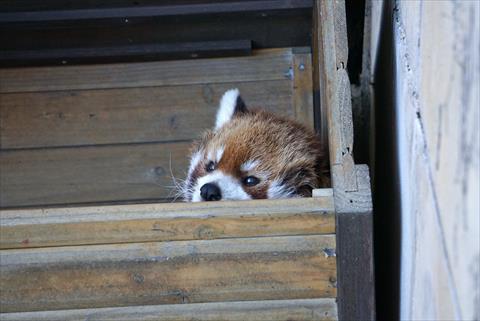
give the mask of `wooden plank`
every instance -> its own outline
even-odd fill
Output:
[[[163,199],[173,196],[171,173],[176,177],[184,177],[184,172],[188,165],[187,155],[190,143],[164,143],[138,144],[95,147],[40,149],[13,151],[0,151],[0,207],[93,202],[122,200]]]
[[[156,86],[188,85],[210,83],[220,83],[231,82],[233,77],[238,81],[280,80],[288,78],[288,72],[291,67],[292,57],[291,49],[285,49],[256,50],[252,56],[244,57],[220,58],[138,63],[75,66],[53,67],[39,67],[8,69],[0,69],[0,93],[70,90],[91,89],[122,88]]]
[[[259,200],[240,202],[217,202],[213,203],[128,205],[73,208],[17,210],[0,211],[0,249],[93,244],[158,241],[208,239],[289,235],[328,234],[335,233],[335,221],[333,205],[333,195],[315,198],[272,200]]]
[[[256,321],[260,320],[267,321],[332,321],[337,320],[337,311],[335,299],[304,299],[302,300],[275,300],[232,302],[201,303],[168,305],[141,306],[89,309],[8,313],[0,315],[3,321],[80,321],[88,320],[93,321],[117,320],[140,321],[144,320],[169,321],[184,321],[188,320],[209,321]]]
[[[312,67],[311,54],[307,53],[294,53],[293,60],[293,104],[295,111],[296,119],[307,126],[313,129],[314,127],[313,100],[312,75]]]
[[[295,114],[292,104],[292,85],[289,79],[282,80],[246,82],[235,82],[236,76],[232,75],[229,83],[137,88],[19,93],[0,95],[0,148],[5,149],[40,147],[51,147],[142,142],[164,142],[174,140],[190,140],[198,137],[202,131],[213,126],[220,97],[227,89],[238,88],[248,106],[254,106],[293,118]]]
[[[30,66],[53,65],[78,64],[118,62],[150,61],[161,60],[204,58],[242,56],[251,54],[251,40],[225,40],[223,41],[213,41],[182,43],[160,44],[156,43],[150,44],[139,44],[118,46],[96,47],[58,48],[52,49],[6,50],[0,51],[0,67]]]
[[[343,192],[334,189],[334,195],[336,212],[338,267],[338,304],[340,320],[375,320],[375,291],[373,257],[373,230],[372,203],[370,189],[369,171],[366,165],[355,165],[358,184],[358,191],[352,192]],[[340,182],[344,177],[343,173],[337,173],[337,168],[332,169],[334,182]]]
[[[22,11],[9,11],[0,13],[0,23],[25,22],[64,21],[88,20],[95,19],[130,18],[159,17],[187,15],[230,13],[272,10],[284,10],[307,9],[312,7],[312,0],[258,0],[256,1],[231,1],[193,4],[165,5],[146,5],[141,6],[131,3],[127,3],[122,6],[117,6],[120,4],[114,4],[108,7],[98,7],[66,9],[46,10]]]
[[[335,235],[268,237],[263,238],[137,243],[118,245],[99,245],[34,249],[4,250],[0,252],[0,287],[0,306],[2,312],[10,312],[124,306],[133,305],[230,301],[320,298],[335,297],[336,270],[335,243]]]
[[[327,117],[330,159],[337,225],[337,245],[339,258],[338,265],[338,311],[340,320],[375,320],[375,299],[373,265],[373,250],[372,205],[368,167],[364,166],[355,166],[353,158],[353,131],[350,88],[348,76],[346,72],[348,53],[345,25],[345,5],[343,0],[336,1],[316,1],[314,13],[315,29],[316,71],[315,75],[321,93],[320,97],[322,108]]]
[[[342,165],[345,177],[343,181],[345,190],[356,191],[356,178],[353,157],[353,132],[350,85],[346,69],[346,57],[348,56],[345,31],[345,5],[341,1],[322,1],[316,2],[315,12],[316,42],[315,50],[317,50],[315,56],[318,60],[315,74],[316,81],[322,94],[319,99],[326,118],[326,124],[328,128],[328,140],[330,165]]]

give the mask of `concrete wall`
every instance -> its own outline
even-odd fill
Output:
[[[382,109],[393,108],[395,115],[391,126],[395,126],[392,144],[394,152],[398,182],[400,246],[400,318],[406,320],[478,320],[480,316],[480,241],[479,237],[480,195],[480,135],[479,131],[480,111],[479,53],[480,49],[480,1],[397,1],[385,6],[382,1],[371,0],[371,7],[371,52],[374,89],[378,89],[376,77],[381,70],[374,74],[375,66],[382,54],[376,50],[381,47],[381,28],[391,28],[392,61],[391,80],[393,84],[392,106],[385,106],[381,100],[375,103],[376,122],[380,121]],[[386,26],[381,24],[382,14],[390,18],[390,24]],[[378,175],[382,174],[377,171],[374,175],[379,183]],[[375,215],[387,215],[390,213],[375,213]]]

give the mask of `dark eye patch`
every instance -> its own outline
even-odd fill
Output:
[[[205,168],[205,169],[207,172],[211,172],[215,170],[216,168],[216,166],[215,162],[211,161],[209,162],[208,162]]]
[[[259,179],[256,177],[252,176],[248,176],[243,179],[243,184],[249,187],[254,186],[260,183],[260,179]]]

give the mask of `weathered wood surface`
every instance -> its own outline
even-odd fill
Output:
[[[110,146],[71,148],[39,149],[12,151],[2,151],[0,157],[0,207],[90,202],[162,199],[174,196],[171,172],[176,177],[184,177],[184,172],[188,165],[187,154],[190,143],[179,143],[119,145]]]
[[[347,63],[344,57],[348,57],[348,53],[343,52],[348,46],[345,42],[347,41],[346,34],[343,34],[345,27],[345,22],[340,20],[342,16],[345,21],[344,3],[341,1],[317,1],[316,6],[315,13],[317,45],[318,52],[314,55],[318,58],[317,64],[316,83],[318,83],[320,92],[321,105],[326,114],[325,116],[328,129],[328,139],[330,158],[330,164],[344,164],[344,159],[351,158],[353,151],[351,147],[353,137],[353,133],[351,119],[351,110],[350,91],[348,77],[345,79]],[[354,172],[353,166],[350,166],[349,171]],[[355,174],[347,173],[351,178]]]
[[[100,90],[84,90],[20,93],[0,95],[0,145],[3,149],[124,143],[147,142],[163,142],[175,140],[190,140],[198,137],[203,130],[213,127],[216,113],[221,95],[229,89],[238,87],[248,106],[255,106],[287,116],[300,118],[312,110],[312,105],[308,106],[308,96],[303,92],[304,101],[292,101],[293,97],[292,83],[289,79],[268,81],[236,82],[233,74],[229,83],[174,86],[106,89]],[[301,117],[293,108],[302,110]]]
[[[368,167],[355,165],[353,157],[353,129],[350,84],[347,72],[348,47],[346,29],[345,4],[343,0],[337,1],[316,1],[314,13],[315,37],[315,54],[316,62],[315,83],[319,86],[322,109],[326,115],[326,122],[328,126],[328,139],[337,227],[338,281],[338,312],[340,320],[375,320],[375,290],[373,268],[373,246],[372,205]]]
[[[338,283],[338,298],[339,316],[346,319],[375,320],[374,272],[373,249],[373,231],[372,202],[370,188],[369,171],[367,165],[355,165],[358,185],[358,190],[353,192],[334,190],[334,195],[336,215],[336,222]],[[337,174],[336,170],[340,167],[333,167],[332,177],[338,176],[337,182],[343,178],[343,172]]]
[[[95,321],[115,320],[132,321],[187,321],[191,320],[206,321],[260,321],[332,321],[337,320],[337,311],[335,299],[325,299],[274,300],[231,302],[197,303],[182,305],[161,305],[108,308],[31,312],[9,313],[0,315],[3,321],[82,321],[86,320]]]
[[[293,60],[293,107],[295,110],[295,119],[299,121],[310,128],[314,128],[313,92],[312,85],[312,68],[311,53],[299,53],[294,53]]]
[[[234,79],[239,82],[246,81],[273,80],[281,80],[286,78],[292,61],[292,49],[285,49],[256,50],[252,56],[244,57],[223,58],[137,63],[98,65],[51,67],[40,67],[9,69],[0,69],[0,93],[26,92],[119,88],[157,86],[190,85],[198,84],[230,82]]]
[[[14,210],[0,210],[0,249],[93,244],[181,240],[212,239],[238,237],[251,237],[285,235],[330,234],[335,233],[335,223],[333,195],[314,198],[274,200],[261,200],[238,202],[224,202],[133,205],[46,209]]]
[[[0,306],[2,312],[10,312],[157,304],[257,300],[321,298],[336,297],[335,235],[314,235],[213,240],[161,242],[45,248],[37,249],[5,250],[0,251]]]

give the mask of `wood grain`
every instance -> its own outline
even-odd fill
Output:
[[[213,127],[220,97],[227,89],[238,88],[248,106],[254,106],[293,118],[295,117],[295,109],[302,111],[302,120],[308,115],[308,108],[312,113],[312,106],[308,104],[307,84],[302,86],[302,100],[292,102],[291,80],[258,81],[252,82],[235,82],[234,74],[229,83],[154,87],[112,89],[100,90],[76,90],[44,92],[21,93],[0,95],[0,147],[6,149],[40,147],[52,147],[86,145],[184,140],[196,139],[204,129]]]
[[[165,199],[174,195],[172,185],[171,173],[176,177],[182,178],[188,165],[187,155],[190,143],[155,143],[93,147],[65,148],[11,151],[1,151],[0,156],[0,207],[39,205],[125,200]]]
[[[311,128],[314,128],[313,92],[312,83],[312,68],[311,53],[296,53],[293,57],[293,108],[295,108],[295,118],[300,122]]]
[[[364,166],[356,166],[353,159],[353,129],[351,104],[350,83],[346,70],[347,66],[348,48],[346,30],[346,17],[344,0],[336,1],[316,1],[314,10],[315,40],[315,51],[314,56],[316,60],[315,77],[321,93],[321,105],[327,117],[330,159],[337,225],[338,269],[338,281],[339,287],[338,306],[339,320],[375,320],[375,294],[373,260],[373,247],[372,204],[368,168]]]
[[[6,313],[1,316],[3,321],[82,321],[86,320],[95,321],[115,320],[124,321],[185,321],[189,320],[208,321],[222,321],[226,320],[235,321],[289,321],[293,320],[300,321],[332,321],[337,320],[337,311],[335,299],[325,299],[274,300],[231,302],[199,303],[187,304],[138,306],[111,308],[88,309],[14,313]]]
[[[213,203],[129,205],[74,208],[40,209],[0,211],[0,249],[54,246],[159,241],[207,239],[285,235],[328,234],[335,233],[335,219],[333,205],[333,196],[312,198],[275,200],[259,200],[239,202],[217,202]]]
[[[34,249],[6,250],[0,251],[0,287],[0,306],[2,312],[10,312],[157,304],[257,300],[316,298],[336,297],[336,257],[330,254],[335,252],[335,235],[305,236],[271,237],[238,239],[137,243],[118,245],[98,245]]]
[[[255,51],[253,55],[248,57],[218,58],[195,60],[185,60],[154,62],[96,65],[51,67],[40,67],[9,69],[0,69],[0,93],[94,89],[121,88],[155,86],[189,85],[211,83],[219,83],[232,82],[232,78],[238,81],[280,80],[285,79],[291,66],[292,56],[291,48],[285,49],[272,49]]]

